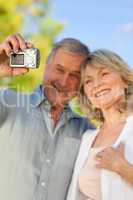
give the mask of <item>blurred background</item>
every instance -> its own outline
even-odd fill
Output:
[[[84,42],[89,46],[92,51],[98,48],[108,48],[114,51],[119,54],[128,62],[131,67],[133,67],[133,26],[133,0],[113,0],[109,1],[105,0],[92,0],[94,1],[88,0],[52,0],[52,18],[61,22],[64,24],[64,28],[58,36],[59,39],[63,37],[75,37],[80,39]]]
[[[133,0],[113,0],[109,1],[105,0],[92,0],[94,1],[86,0],[9,0],[11,1],[0,0],[0,42],[7,36],[18,32],[24,36],[28,40],[34,43],[35,46],[40,49],[41,53],[41,64],[38,69],[32,70],[27,74],[23,76],[14,78],[5,78],[0,81],[0,86],[8,86],[14,89],[20,90],[26,92],[30,92],[40,84],[42,80],[45,63],[46,58],[52,47],[55,42],[65,37],[73,37],[79,39],[90,47],[91,50],[94,50],[98,48],[107,48],[114,51],[124,58],[127,63],[133,68],[133,60],[132,56],[133,50]]]
[[[108,48],[114,51],[124,58],[131,67],[133,67],[133,61],[132,57],[133,47],[133,0],[114,0],[110,1],[102,0],[101,1],[95,0],[92,1],[88,0],[28,0],[9,0],[11,1],[0,0],[0,42],[7,36],[18,32],[22,34],[26,39],[34,43],[34,45],[41,50],[41,64],[39,68],[35,70],[31,70],[28,74],[20,77],[12,78],[6,78],[0,81],[0,84],[12,86],[15,90],[16,84],[19,90],[26,91],[31,91],[40,84],[42,79],[45,63],[46,58],[52,47],[53,43],[65,37],[73,37],[79,39],[85,43],[89,46],[92,51],[98,48]]]
[[[50,16],[52,2],[50,2],[47,0],[9,0],[11,1],[0,0],[0,42],[7,36],[15,33],[19,33],[24,36],[25,40],[32,42],[36,47],[40,49],[41,53],[41,63],[39,68],[32,70],[26,75],[20,76],[13,78],[5,78],[0,81],[0,86],[8,86],[13,89],[26,92],[30,92],[39,85],[42,81],[45,63],[46,58],[50,50],[58,35],[63,29],[64,25],[60,21],[56,20]]]

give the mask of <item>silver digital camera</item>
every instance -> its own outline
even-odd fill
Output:
[[[22,67],[31,68],[33,69],[39,67],[40,61],[40,53],[39,49],[35,48],[28,48],[24,50],[17,53],[11,53],[10,58],[10,66],[12,67],[16,67],[14,68],[19,67],[17,68],[21,67],[20,68]]]

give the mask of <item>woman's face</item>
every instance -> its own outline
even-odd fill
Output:
[[[127,88],[127,85],[118,73],[109,68],[99,64],[99,66],[95,67],[90,66],[88,65],[85,70],[84,83],[84,91],[91,103],[96,107],[102,109],[102,110],[107,109],[119,103],[120,103],[121,99],[123,100],[125,97],[125,88]]]

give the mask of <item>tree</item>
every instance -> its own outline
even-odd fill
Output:
[[[6,36],[19,32],[23,34],[27,40],[29,40],[34,43],[35,46],[40,49],[41,55],[41,61],[39,69],[32,70],[27,74],[23,76],[19,76],[14,78],[5,78],[0,81],[0,84],[5,86],[6,85],[14,89],[16,89],[22,91],[30,91],[34,89],[35,87],[41,83],[43,76],[44,66],[45,60],[52,46],[55,41],[56,37],[60,32],[63,28],[62,24],[56,21],[55,21],[49,17],[50,4],[48,0],[11,0],[5,3],[5,1],[4,0],[0,0],[0,27],[2,27],[0,31],[0,41],[2,41]]]

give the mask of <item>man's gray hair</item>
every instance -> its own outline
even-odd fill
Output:
[[[46,63],[48,63],[53,59],[55,55],[58,50],[59,49],[61,48],[69,52],[77,54],[83,56],[87,58],[89,56],[90,52],[89,48],[84,44],[80,41],[76,39],[72,38],[67,38],[63,39],[60,41],[56,43],[55,44],[48,57]]]

